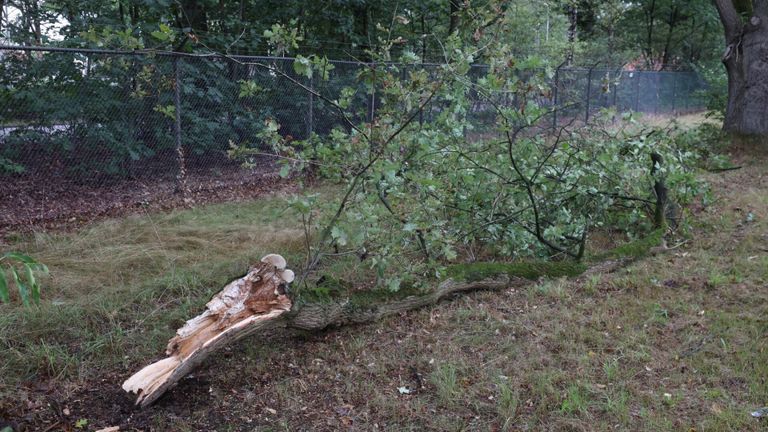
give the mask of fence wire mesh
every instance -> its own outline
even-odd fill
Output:
[[[359,107],[357,121],[369,121],[375,117],[377,99],[364,91],[357,73],[368,64],[331,60],[334,68],[328,80],[307,79],[293,73],[293,58],[193,56],[166,53],[120,53],[104,51],[4,47],[0,49],[0,177],[5,196],[0,205],[0,227],[19,226],[39,219],[68,217],[67,210],[52,210],[51,202],[66,200],[71,194],[92,196],[81,205],[91,206],[111,193],[135,196],[130,206],[178,190],[180,181],[191,181],[191,188],[215,193],[234,184],[241,186],[275,172],[269,160],[250,170],[244,170],[226,156],[231,144],[259,145],[259,133],[268,118],[279,122],[282,136],[301,141],[314,133],[321,136],[344,123],[330,106],[301,87],[305,86],[334,99],[344,86],[358,89],[353,102]],[[617,68],[560,68],[553,72],[549,93],[541,95],[539,103],[556,109],[547,121],[554,127],[564,120],[583,117],[585,122],[602,108],[670,115],[703,109],[698,93],[704,86],[694,72],[625,71]],[[469,117],[475,131],[494,127],[495,117],[492,108],[477,97]],[[419,115],[419,122],[429,122],[440,110],[440,101],[435,101]],[[487,67],[476,64],[469,73],[474,79],[483,76]],[[268,64],[286,73],[285,77],[250,63]],[[497,103],[515,103],[513,94],[499,94]],[[430,68],[434,65],[400,67],[405,79],[410,68]],[[96,213],[110,213],[102,208]]]

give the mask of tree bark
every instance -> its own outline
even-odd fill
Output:
[[[726,48],[722,59],[728,76],[728,99],[723,129],[730,132],[752,135],[768,135],[768,0],[755,0],[752,16],[745,23],[735,8],[732,0],[714,0],[724,28]]]
[[[647,35],[646,42],[646,46],[644,49],[646,60],[647,65],[652,68],[654,63],[653,54],[653,39],[655,16],[655,9],[656,1],[652,0],[650,7],[646,11]]]
[[[449,29],[448,33],[451,34],[458,29],[459,22],[460,0],[449,0]]]
[[[295,312],[285,313],[291,309],[291,303],[285,295],[276,295],[268,302],[268,306],[255,311],[244,308],[231,313],[237,307],[229,304],[221,308],[222,299],[238,297],[239,301],[231,302],[241,304],[246,294],[238,294],[234,297],[225,293],[233,291],[253,292],[250,288],[242,289],[258,272],[253,270],[245,277],[232,282],[210,301],[204,313],[188,321],[169,342],[166,357],[145,367],[126,380],[122,386],[126,392],[138,394],[136,404],[143,408],[153,403],[218,349],[255,333],[280,328],[289,328],[307,331],[318,331],[328,327],[371,322],[392,315],[434,304],[444,298],[457,293],[478,290],[498,290],[524,286],[532,281],[519,277],[510,277],[503,274],[473,282],[459,282],[449,279],[440,284],[436,290],[422,295],[409,296],[399,300],[387,301],[363,306],[347,300],[305,304]],[[256,292],[269,293],[273,290],[271,285],[266,289],[257,288]]]
[[[668,31],[665,42],[662,55],[661,60],[660,70],[664,70],[668,65],[670,61],[672,38],[673,38],[674,30],[678,23],[679,18],[680,19],[678,7],[675,5],[670,13],[668,24]]]
[[[3,21],[5,13],[5,8],[4,10],[5,4],[5,0],[0,0],[0,35],[2,35]]]
[[[197,0],[186,0],[178,3],[180,16],[179,17],[180,28],[190,27],[193,33],[199,31],[208,32],[207,11],[205,5]]]
[[[567,31],[567,35],[569,46],[566,59],[566,63],[568,66],[572,66],[574,59],[574,47],[576,40],[577,36],[578,16],[578,9],[576,4],[569,4],[567,7],[567,11],[569,23],[569,26]]]

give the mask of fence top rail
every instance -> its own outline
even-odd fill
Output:
[[[80,54],[146,56],[181,57],[203,59],[225,59],[245,62],[252,61],[273,61],[277,60],[288,61],[294,61],[296,57],[277,56],[232,55],[218,52],[202,53],[188,53],[172,51],[151,49],[125,50],[61,47],[16,45],[6,45],[0,44],[0,51],[18,51],[51,52]],[[645,69],[631,70],[625,70],[623,65],[614,65],[598,62],[591,67],[581,66],[568,66],[561,64],[556,70],[563,71],[617,71],[640,73],[657,73],[661,74],[680,73],[693,73],[693,70],[649,70]],[[342,64],[374,66],[378,64],[383,65],[399,64],[395,62],[369,62],[329,59],[331,63]],[[441,63],[426,62],[413,64],[416,66],[425,66],[434,67],[441,66]],[[476,63],[472,67],[487,68],[488,64]]]
[[[48,52],[55,52],[81,54],[120,55],[130,55],[141,56],[150,55],[172,57],[203,58],[201,59],[211,58],[234,59],[244,61],[253,60],[258,61],[285,60],[294,61],[295,57],[275,56],[255,56],[233,55],[212,52],[210,53],[189,53],[161,50],[148,49],[132,50],[117,50],[85,48],[56,47],[28,46],[0,45],[0,51],[25,51]],[[330,60],[336,63],[357,64],[366,64],[368,63],[342,60]]]

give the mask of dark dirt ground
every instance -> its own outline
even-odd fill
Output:
[[[84,182],[59,177],[50,178],[34,175],[4,178],[0,197],[0,238],[41,230],[71,230],[105,218],[116,217],[143,211],[161,211],[215,203],[253,199],[277,188],[284,189],[289,183],[280,178],[277,167],[268,161],[261,161],[254,170],[241,169],[235,166],[214,175],[204,170],[192,170],[187,177],[187,194],[175,194],[176,182],[172,177],[158,175],[132,179]]]

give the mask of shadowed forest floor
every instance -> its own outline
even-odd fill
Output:
[[[312,335],[278,334],[265,338],[250,338],[217,355],[146,411],[133,411],[131,398],[120,389],[121,381],[158,354],[183,319],[197,314],[209,296],[264,252],[285,252],[289,262],[298,262],[301,246],[300,230],[274,230],[286,216],[277,198],[153,216],[140,215],[90,228],[78,234],[36,235],[24,248],[50,266],[54,276],[44,284],[50,302],[33,312],[0,305],[0,396],[0,417],[24,430],[90,430],[119,425],[121,430],[244,430],[456,430],[656,430],[737,431],[766,430],[768,420],[751,418],[750,412],[768,404],[768,158],[741,151],[733,159],[742,169],[706,175],[717,197],[713,205],[692,208],[693,238],[677,248],[646,258],[616,272],[574,280],[545,280],[523,290],[475,293],[370,325],[349,327]]]

